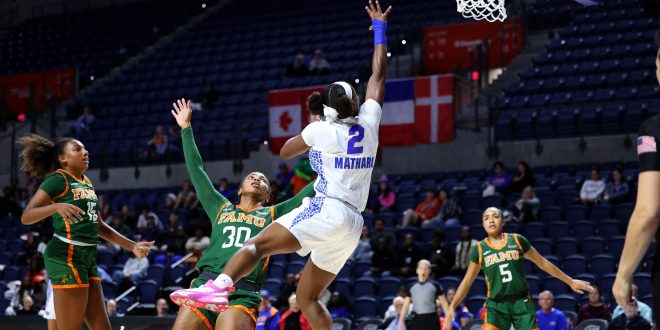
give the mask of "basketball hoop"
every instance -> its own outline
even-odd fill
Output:
[[[466,18],[473,18],[476,20],[482,20],[484,19],[490,22],[493,22],[497,20],[504,21],[507,16],[505,6],[505,0],[456,0],[457,4],[457,11],[462,14]]]

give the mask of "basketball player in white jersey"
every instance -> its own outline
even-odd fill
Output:
[[[361,213],[366,205],[378,144],[378,129],[384,97],[387,57],[387,48],[385,35],[387,18],[392,6],[383,12],[378,1],[365,7],[371,19],[375,46],[372,65],[372,75],[369,80],[364,104],[360,107],[356,91],[347,82],[336,82],[326,87],[322,93],[314,93],[308,99],[307,103],[313,119],[300,135],[292,138],[285,144],[280,153],[285,158],[295,157],[308,151],[311,165],[319,175],[315,184],[316,196],[305,200],[302,206],[283,216],[245,244],[232,258],[217,279],[195,289],[180,290],[176,293],[187,298],[183,304],[221,312],[227,308],[229,291],[233,290],[233,284],[244,276],[252,272],[259,260],[270,255],[297,252],[302,256],[312,253],[303,271],[297,291],[297,302],[314,329],[332,329],[332,320],[327,310],[318,300],[320,295],[330,284],[357,246],[363,225]]]

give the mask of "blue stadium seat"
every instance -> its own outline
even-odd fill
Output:
[[[565,237],[560,239],[556,240],[555,245],[555,253],[557,256],[564,257],[572,254],[576,254],[578,252],[577,245],[577,239],[569,237]]]
[[[371,277],[361,277],[354,282],[353,291],[355,296],[360,296],[375,295],[375,291],[376,283],[375,279]]]
[[[170,285],[181,285],[185,275],[186,267],[184,264],[180,264],[173,268],[169,268],[168,273],[168,281]]]
[[[116,297],[117,295],[117,284],[113,282],[103,281],[101,282],[103,292],[105,299],[112,299]]]
[[[573,236],[577,239],[583,239],[590,236],[593,236],[595,232],[595,226],[594,222],[590,221],[578,221],[571,224],[571,225],[573,232]]]
[[[14,266],[8,266],[3,269],[2,274],[2,281],[6,282],[7,283],[13,281],[19,280],[20,273],[18,267]]]
[[[558,310],[562,310],[573,311],[577,309],[577,300],[572,295],[564,294],[554,295],[554,308]]]
[[[587,218],[587,208],[583,205],[570,205],[565,208],[565,220],[568,222],[572,223],[577,221],[582,220]]]
[[[581,250],[582,254],[588,257],[604,253],[605,251],[605,241],[602,237],[596,236],[589,236],[581,240]]]
[[[613,273],[615,270],[615,263],[614,259],[611,255],[603,254],[593,255],[589,260],[590,264],[590,269],[591,273],[600,274],[604,274]]]
[[[552,254],[552,242],[550,239],[542,238],[531,241],[531,245],[542,255],[546,256]]]
[[[567,255],[563,260],[563,268],[565,272],[571,276],[575,276],[579,274],[586,273],[588,268],[588,264],[586,258],[581,255]]]
[[[354,264],[353,271],[353,276],[356,277],[362,276],[362,275],[371,270],[371,261],[359,261]]]
[[[597,225],[597,231],[599,235],[605,238],[610,238],[621,234],[621,227],[620,223],[616,220],[604,220]]]
[[[268,277],[273,278],[283,278],[285,275],[285,267],[283,263],[277,262],[272,262],[268,267]],[[345,265],[343,269],[342,267],[342,271],[346,268],[347,268]],[[341,270],[340,273],[341,275]]]
[[[614,218],[620,221],[628,222],[632,214],[634,207],[634,205],[630,203],[625,203],[615,206],[613,213]]]
[[[468,292],[468,296],[478,295],[482,295],[487,293],[487,285],[483,276],[478,276],[475,280],[472,286]]]
[[[458,226],[448,226],[444,228],[445,236],[445,241],[448,242],[459,241],[461,238],[462,231],[462,227]],[[422,233],[427,232],[434,233],[432,232],[434,231],[426,229],[428,230],[423,230]]]
[[[541,281],[538,275],[527,274],[529,275],[526,275],[527,285],[528,283],[529,292],[541,292],[540,287],[541,289]]]
[[[143,280],[138,285],[138,293],[140,300],[139,300],[141,304],[155,304],[158,297],[159,290],[159,286],[157,282],[152,280]]]
[[[483,210],[477,209],[469,209],[463,213],[462,215],[463,221],[461,222],[468,226],[477,225],[481,225],[482,221],[481,217],[482,211]],[[479,236],[474,236],[477,237]]]
[[[395,296],[391,296],[387,297],[384,297],[379,300],[377,314],[380,315],[384,315],[385,313],[388,309],[393,303]]]
[[[451,288],[457,289],[460,284],[460,280],[459,277],[455,276],[443,276],[445,277],[441,277],[438,281],[442,287],[445,292]]]
[[[532,241],[538,238],[543,238],[544,236],[545,227],[543,223],[537,222],[534,222],[526,224],[522,227],[522,235],[530,241]]]
[[[378,306],[377,300],[373,297],[358,297],[354,303],[354,309],[355,313],[354,315],[356,319],[360,319],[366,317],[377,316]]]
[[[625,238],[624,236],[615,236],[607,239],[607,253],[611,255],[617,260],[620,256],[622,252],[624,244]]]
[[[282,279],[276,278],[267,278],[264,282],[263,289],[264,289],[268,290],[271,295],[276,297],[280,295],[280,291],[283,283]],[[340,279],[335,280],[336,281]]]
[[[539,212],[539,217],[541,221],[547,224],[556,221],[560,221],[561,219],[561,207],[555,206],[550,206],[548,207],[542,207]]]
[[[305,265],[305,262],[303,261],[291,261],[287,266],[286,271],[287,273],[296,274],[300,272],[301,272]]]
[[[555,221],[550,223],[547,227],[548,238],[554,241],[556,241],[563,238],[570,237],[570,226],[568,222],[560,221]]]
[[[334,291],[340,292],[344,296],[348,297],[352,296],[351,292],[352,282],[351,278],[347,277],[343,277],[339,278],[339,277],[335,279],[334,284]]]
[[[401,279],[397,277],[384,277],[379,280],[377,287],[378,289],[378,295],[381,297],[393,296],[396,295],[399,288],[402,284]]]
[[[616,274],[614,273],[609,273],[611,274],[607,274],[601,275],[599,282],[601,288],[612,288],[616,278]]]
[[[164,279],[165,273],[165,266],[164,266],[160,264],[153,264],[148,267],[147,274],[147,278],[151,280],[154,280],[159,286],[162,285]]]
[[[470,295],[465,301],[465,305],[468,309],[473,315],[478,315],[478,312],[483,305],[487,298],[485,295],[481,294],[479,295]]]
[[[560,280],[556,278],[550,276],[545,278],[543,282],[543,289],[551,291],[555,296],[559,294],[569,293],[569,289],[565,283],[564,283]]]
[[[652,286],[651,275],[648,273],[636,273],[633,277],[633,281],[637,286],[639,290],[640,293],[647,293],[652,292]]]

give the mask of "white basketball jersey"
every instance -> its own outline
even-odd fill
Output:
[[[315,189],[317,196],[323,196],[344,201],[355,207],[361,212],[365,209],[370,189],[372,171],[375,163],[378,146],[378,132],[382,112],[381,107],[375,100],[369,99],[361,106],[357,122],[351,124],[342,122],[322,121],[312,123],[303,130],[301,135],[306,144],[310,146],[309,157],[312,168],[317,172],[318,178],[315,184]]]

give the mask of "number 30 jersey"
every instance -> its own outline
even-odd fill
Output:
[[[47,176],[39,187],[39,189],[47,193],[51,198],[51,203],[63,203],[75,205],[83,211],[82,220],[74,224],[64,221],[61,215],[56,213],[52,216],[53,220],[54,234],[62,238],[76,242],[88,244],[98,244],[98,221],[97,206],[98,200],[93,186],[91,180],[84,175],[82,181],[63,169],[60,169]]]
[[[531,245],[525,237],[517,234],[510,234],[504,233],[504,243],[500,246],[494,246],[486,239],[479,242],[472,250],[470,256],[471,261],[479,265],[484,274],[488,291],[487,296],[492,299],[497,300],[505,300],[509,298],[517,298],[528,294],[528,286],[525,275],[524,262],[524,254],[531,249]]]
[[[358,117],[335,121],[324,120],[312,123],[303,130],[301,135],[306,144],[311,147],[309,154],[310,163],[312,167],[318,174],[318,179],[315,185],[316,196],[323,196],[344,201],[357,208],[360,212],[365,209],[370,189],[371,175],[375,163],[378,146],[378,137],[379,125],[382,112],[380,104],[372,99],[367,99],[360,109]]]

